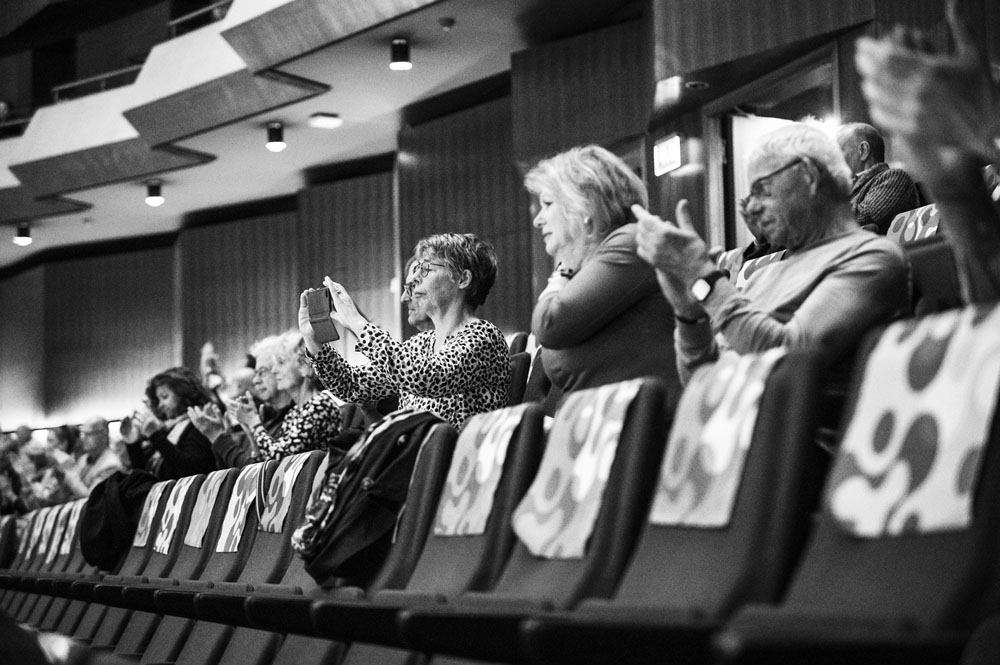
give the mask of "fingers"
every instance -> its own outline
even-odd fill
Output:
[[[688,199],[680,199],[676,205],[675,212],[677,220],[677,224],[679,228],[694,232],[695,230],[693,225],[688,202]]]
[[[955,54],[961,58],[978,57],[976,47],[966,23],[959,15],[957,9],[957,0],[948,0],[946,3],[946,19],[950,28],[955,44]]]

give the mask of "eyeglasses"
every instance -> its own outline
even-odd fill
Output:
[[[431,269],[431,266],[442,268],[447,268],[446,264],[437,263],[424,260],[421,260],[414,264],[414,273],[416,278],[423,279],[428,275]]]
[[[741,208],[745,208],[750,203],[751,199],[762,199],[771,195],[770,188],[770,182],[774,177],[800,163],[804,162],[804,157],[798,157],[772,172],[755,180],[750,187],[750,192],[748,196],[740,201]]]
[[[256,378],[263,378],[265,375],[273,372],[273,368],[268,366],[260,366],[255,368],[253,376]]]

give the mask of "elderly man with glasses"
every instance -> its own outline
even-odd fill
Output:
[[[810,347],[816,349],[830,367],[850,358],[864,333],[906,312],[909,304],[908,267],[898,244],[858,227],[850,206],[851,174],[837,145],[819,129],[797,122],[764,135],[748,156],[748,175],[752,184],[746,206],[770,241],[787,249],[785,258],[756,272],[741,292],[736,289],[710,258],[705,243],[692,228],[686,200],[677,204],[677,222],[665,221],[637,206],[639,255],[655,267],[661,286],[676,315],[675,344],[679,371],[685,379],[697,365],[714,360],[726,347],[740,353],[760,352],[773,347]]]

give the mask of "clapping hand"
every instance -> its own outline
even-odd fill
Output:
[[[217,405],[213,403],[208,403],[204,407],[194,406],[189,407],[187,413],[192,423],[210,442],[214,442],[228,429],[224,419]]]
[[[234,399],[227,400],[227,409],[234,414],[237,421],[245,428],[251,430],[257,425],[261,424],[261,418],[251,394],[248,390],[244,395],[239,396]]]

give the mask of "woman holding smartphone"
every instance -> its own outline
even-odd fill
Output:
[[[434,327],[401,343],[362,316],[344,287],[327,277],[324,281],[333,302],[332,320],[353,332],[360,339],[356,348],[370,360],[368,364],[350,365],[331,344],[317,344],[311,323],[307,293],[303,292],[300,301],[299,324],[314,369],[324,386],[346,402],[366,402],[398,394],[400,407],[431,411],[460,428],[469,416],[506,406],[510,375],[509,351],[503,334],[495,325],[476,316],[475,310],[484,302],[494,282],[497,270],[496,255],[491,245],[470,234],[447,233],[421,239],[413,252],[418,258],[407,281],[405,297],[413,300],[432,322]]]

